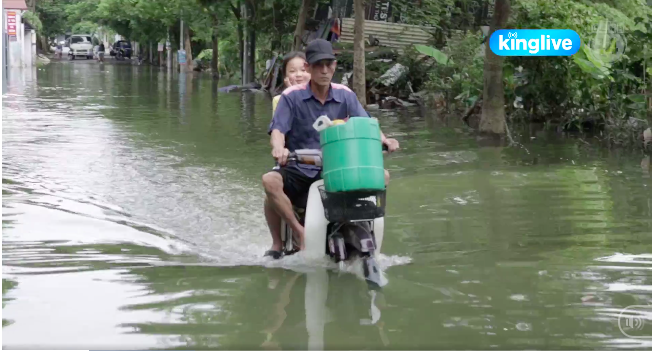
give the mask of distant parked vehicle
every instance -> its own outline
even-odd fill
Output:
[[[116,59],[121,60],[125,58],[131,59],[132,53],[133,53],[131,45],[129,41],[122,40],[118,40],[120,41],[115,42],[111,51],[110,50],[110,55],[115,57]]]
[[[92,60],[93,56],[93,45],[91,36],[86,34],[75,34],[68,38],[66,41],[65,47],[69,47],[68,55],[71,60],[73,60],[77,57],[82,56]]]

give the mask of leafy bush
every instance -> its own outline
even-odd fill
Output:
[[[441,50],[448,58],[448,64],[435,64],[428,72],[428,80],[425,86],[430,90],[440,92],[444,94],[447,101],[454,103],[461,108],[466,108],[471,106],[482,95],[483,83],[483,53],[481,45],[482,38],[480,34],[474,33],[470,31],[466,33],[459,42],[450,42]]]
[[[561,0],[557,1],[541,0],[520,0],[515,3],[508,28],[569,28],[575,30],[581,37],[582,46],[578,53],[571,57],[510,57],[505,60],[506,70],[523,69],[525,84],[515,87],[514,93],[522,98],[524,107],[532,121],[537,120],[557,123],[566,128],[579,129],[585,126],[613,130],[623,129],[626,125],[633,126],[633,119],[644,121],[636,129],[641,129],[650,124],[650,114],[647,110],[645,94],[650,95],[650,74],[646,75],[647,65],[651,60],[651,9],[643,1],[629,0],[632,13],[641,15],[632,18],[608,4],[588,1]],[[625,139],[621,136],[615,139]]]
[[[26,20],[34,27],[36,32],[40,34],[42,32],[43,28],[42,22],[36,14],[28,10],[28,11],[23,12],[22,17]]]
[[[212,58],[213,50],[211,49],[205,49],[200,52],[200,53],[196,58],[203,61],[210,62]]]
[[[604,136],[611,141],[627,143],[636,140],[641,131],[651,124],[650,112],[651,102],[651,9],[645,0],[555,0],[514,0],[507,28],[536,29],[570,28],[581,36],[581,50],[573,57],[505,57],[504,62],[504,83],[506,111],[514,121],[518,116],[528,122],[543,122],[555,124],[567,129],[596,128],[605,131]],[[406,78],[419,87],[421,81],[428,90],[441,93],[454,109],[471,107],[482,94],[484,54],[481,45],[482,35],[469,31],[458,42],[449,41],[440,51],[427,47],[420,48],[422,53],[437,59],[427,66],[414,52],[407,51],[398,61],[410,68]],[[449,58],[447,63],[437,62],[440,53]]]

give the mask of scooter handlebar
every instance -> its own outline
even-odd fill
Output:
[[[314,158],[312,157],[303,157],[299,156],[296,152],[290,152],[287,158],[287,162],[286,163],[290,162],[294,162],[302,164],[311,164],[315,165],[316,163]],[[388,149],[387,145],[383,144],[382,147],[382,151],[387,154]],[[280,166],[278,162],[275,162],[275,168]],[[320,154],[320,166],[321,164],[321,152]]]

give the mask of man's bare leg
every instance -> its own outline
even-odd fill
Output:
[[[271,205],[271,209],[290,225],[291,229],[301,238],[300,245],[303,247],[304,229],[295,216],[289,199],[283,191],[283,179],[280,173],[274,171],[266,173],[263,177],[263,183],[267,196],[266,201]],[[275,231],[270,227],[273,238],[273,248],[274,250]],[[276,227],[280,244],[280,225]],[[272,222],[268,221],[269,226],[274,225],[274,219]]]
[[[273,240],[271,250],[280,251],[282,246],[281,238],[280,233],[281,222],[281,218],[279,215],[274,209],[267,196],[264,203],[264,211],[267,223]]]

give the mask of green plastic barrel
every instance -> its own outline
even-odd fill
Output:
[[[346,123],[332,126],[320,131],[320,141],[323,157],[323,165],[322,176],[324,180],[325,190],[329,192],[337,192],[363,190],[385,190],[385,183],[381,137],[379,125],[377,119],[366,117],[350,117]]]

